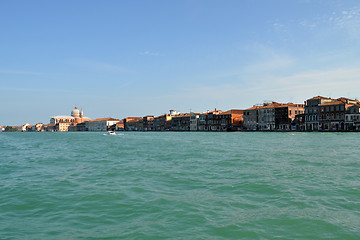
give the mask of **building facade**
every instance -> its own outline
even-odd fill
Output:
[[[319,105],[320,111],[319,130],[324,131],[348,131],[347,127],[351,125],[349,119],[346,123],[346,116],[345,118],[346,113],[349,113],[348,108],[355,106],[358,102],[354,100],[346,98],[338,98],[338,99],[323,103]],[[356,106],[351,109],[356,109]]]
[[[143,118],[143,131],[153,131],[155,130],[154,125],[154,116],[146,116],[144,117]]]
[[[88,131],[108,131],[109,127],[113,125],[120,121],[119,119],[109,118],[100,118],[91,121],[87,121],[85,124],[85,128],[86,127]]]
[[[123,120],[124,122],[124,130],[127,131],[143,131],[143,118],[141,117],[128,117]]]
[[[262,107],[260,106],[254,105],[254,106],[245,110],[244,109],[243,122],[244,130],[250,131],[254,131],[259,130],[258,121],[258,112],[257,110]]]
[[[81,111],[75,106],[71,113],[71,116],[54,116],[50,118],[50,124],[52,125],[56,125],[55,131],[68,131],[68,128],[71,126],[76,126],[77,124],[85,122],[90,121],[90,118],[86,117],[83,116],[83,112],[82,108]]]
[[[171,122],[171,130],[174,131],[190,131],[190,114],[183,114],[179,115],[172,117]]]
[[[345,115],[345,126],[346,130],[351,131],[360,131],[360,104],[358,103],[348,107],[346,110]]]
[[[295,119],[297,115],[300,115],[304,113],[305,109],[303,104],[298,104],[288,103],[281,106],[276,107],[275,110],[275,130],[280,131],[286,131],[297,130]]]
[[[321,96],[316,96],[305,101],[305,131],[318,131],[320,128],[320,105],[333,101],[334,99],[329,98]]]
[[[190,131],[198,131],[198,127],[199,117],[200,114],[196,113],[191,113],[190,116]]]

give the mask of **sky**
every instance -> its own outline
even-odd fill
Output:
[[[307,99],[316,96],[360,98],[360,1],[354,0],[182,0],[175,1],[161,0],[118,0],[96,1],[92,0],[34,1],[2,1],[0,5],[0,126],[42,123],[49,123],[50,117],[56,115],[69,115],[75,105],[84,110],[84,115],[92,119],[106,117],[123,118],[132,116],[161,115],[172,109],[182,112],[202,112],[215,109],[245,109],[266,101],[302,103]]]

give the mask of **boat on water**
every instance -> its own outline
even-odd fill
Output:
[[[115,131],[109,131],[108,130],[107,135],[116,135]]]

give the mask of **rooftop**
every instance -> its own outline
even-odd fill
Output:
[[[310,100],[321,99],[332,99],[330,98],[321,96],[317,96],[309,99],[306,100]]]
[[[106,118],[99,118],[91,121],[91,122],[102,121],[119,121],[119,119],[115,119],[110,117]]]

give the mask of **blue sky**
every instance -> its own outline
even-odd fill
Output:
[[[91,118],[108,117],[123,118],[129,116],[159,115],[173,109],[183,112],[201,112],[215,108],[225,110],[234,108],[242,109],[267,100],[301,103],[306,99],[318,95],[341,97],[360,98],[360,0],[342,0],[241,0],[194,0],[170,1],[166,0],[92,1],[2,1],[0,8],[0,125],[19,125],[28,122],[32,124],[39,122],[48,123],[51,115],[69,115],[75,104],[84,109],[85,115]]]

